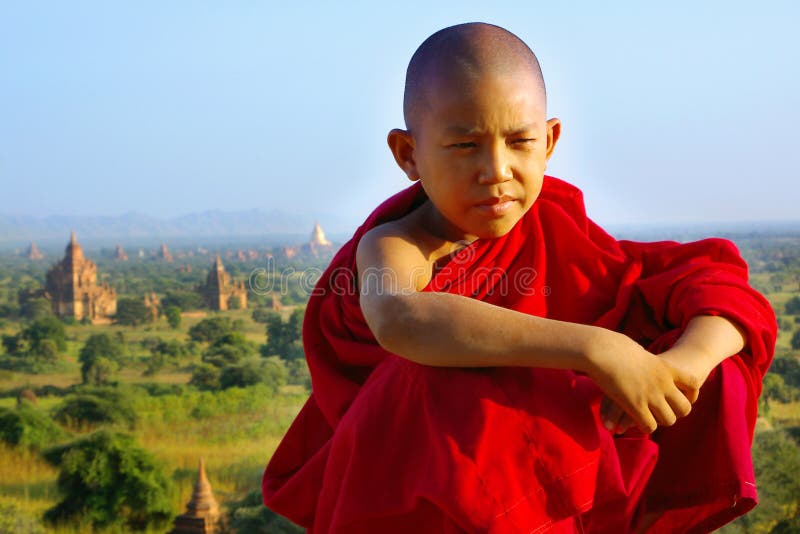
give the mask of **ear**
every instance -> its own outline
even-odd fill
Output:
[[[409,131],[398,129],[392,129],[389,133],[387,139],[388,145],[398,165],[406,174],[411,181],[419,180],[420,176],[414,158],[415,141]]]
[[[549,160],[560,137],[561,131],[561,123],[559,119],[555,118],[552,118],[547,121],[547,138],[546,159]]]

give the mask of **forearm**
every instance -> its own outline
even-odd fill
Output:
[[[670,358],[680,361],[692,369],[703,381],[711,371],[715,367],[727,358],[741,351],[746,343],[746,335],[742,329],[724,317],[716,316],[701,315],[691,319],[682,335],[668,352]]]
[[[431,292],[416,293],[395,299],[391,310],[383,314],[387,321],[382,325],[376,325],[373,329],[381,345],[388,350],[413,361],[427,365],[453,367],[522,366],[587,370],[586,355],[591,344],[600,342],[605,330],[595,327],[532,316],[458,295]]]

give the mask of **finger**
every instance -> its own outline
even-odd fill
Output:
[[[684,417],[691,412],[692,402],[686,397],[682,391],[677,388],[674,391],[667,395],[666,399],[671,409],[678,418]]]
[[[677,417],[672,409],[666,399],[662,399],[661,401],[653,404],[650,408],[652,414],[659,426],[672,426],[677,421]]]
[[[649,434],[655,431],[658,427],[656,420],[650,410],[644,409],[646,410],[640,410],[634,413],[629,414],[633,419],[637,427],[644,433]]]
[[[636,425],[633,420],[628,414],[624,414],[618,423],[616,432],[619,434],[623,434],[628,431],[632,427]]]
[[[603,421],[605,428],[611,431],[615,431],[621,419],[625,414],[625,413],[617,404],[612,402],[612,403],[608,409]]]
[[[675,367],[670,366],[672,373],[673,381],[692,403],[695,402],[699,393],[700,383],[696,377]]]

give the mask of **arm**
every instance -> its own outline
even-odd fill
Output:
[[[692,318],[681,336],[670,349],[660,355],[672,366],[680,368],[689,373],[696,379],[699,385],[703,384],[711,371],[725,359],[741,351],[746,346],[746,334],[738,325],[721,316],[700,315]]]
[[[429,265],[419,250],[404,236],[379,227],[363,236],[357,251],[357,265],[360,278],[360,304],[367,324],[383,349],[424,365],[469,367],[486,366],[523,366],[580,370],[589,375],[607,395],[632,416],[641,429],[650,432],[659,424],[670,425],[690,410],[689,402],[675,383],[691,383],[691,378],[678,369],[674,369],[626,336],[603,328],[536,317],[457,295],[417,291],[428,280],[423,269]]]
[[[695,385],[689,388],[684,385],[680,388],[692,403],[697,400],[700,388],[714,368],[727,358],[740,352],[746,346],[746,335],[741,327],[721,316],[699,315],[690,319],[683,333],[671,348],[658,355],[674,369],[679,369],[691,377]],[[621,407],[613,404],[607,397],[602,404],[601,413],[607,428],[623,434],[633,423],[632,419],[625,414]]]

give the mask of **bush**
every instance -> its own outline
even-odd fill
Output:
[[[267,334],[267,344],[261,347],[261,352],[263,356],[277,355],[288,361],[305,357],[302,345],[302,325],[304,314],[304,309],[298,308],[292,314],[287,322],[283,322],[278,314],[271,315],[267,320],[266,332]]]
[[[785,305],[785,313],[788,315],[800,315],[800,296],[795,296],[789,299]]]
[[[109,383],[124,353],[124,346],[120,340],[103,333],[90,336],[81,350],[78,359],[81,364],[82,381],[86,384],[100,385]]]
[[[194,366],[192,375],[189,384],[194,386],[201,390],[216,390],[220,388],[220,369],[210,364],[200,364],[195,366]]]
[[[172,292],[167,292],[165,296],[161,301],[161,305],[165,309],[169,307],[176,307],[183,311],[196,310],[204,307],[203,299],[200,295],[194,292],[184,291],[174,291]]]
[[[21,533],[30,534],[44,534],[44,529],[39,519],[27,511],[21,506],[15,503],[4,503],[0,505],[0,534],[17,534]]]
[[[92,426],[104,424],[120,424],[131,428],[135,425],[137,418],[130,397],[116,390],[108,388],[97,388],[88,390],[67,397],[54,414],[54,418],[63,424],[70,426],[81,424]]]
[[[297,534],[305,532],[303,528],[293,523],[287,519],[273,512],[264,506],[260,491],[252,491],[242,499],[231,504],[228,512],[229,524],[234,531],[256,534]]]
[[[52,446],[54,442],[60,441],[67,437],[67,433],[57,425],[46,415],[36,409],[23,405],[17,409],[0,408],[0,439],[12,446],[22,446],[37,449],[41,449]]]
[[[116,323],[121,325],[136,326],[147,323],[152,322],[153,316],[150,310],[143,300],[137,299],[120,299],[117,304],[117,311],[114,319]]]
[[[171,329],[178,329],[181,324],[181,309],[177,306],[171,305],[164,308],[164,314]]]
[[[792,349],[796,350],[800,350],[800,329],[799,329],[794,332],[794,333],[791,339],[791,345]]]
[[[286,383],[287,373],[286,369],[282,362],[276,358],[270,358],[263,360],[257,358],[249,359],[238,365],[225,367],[221,371],[219,379],[220,389],[226,389],[232,387],[245,387],[262,383],[268,386],[272,392],[276,392],[280,386]]]
[[[206,342],[213,343],[223,336],[231,333],[239,329],[237,324],[226,317],[213,317],[204,319],[189,329],[189,335],[192,340],[199,342]]]
[[[45,517],[51,523],[88,520],[96,527],[120,526],[128,530],[140,530],[165,527],[173,516],[171,504],[172,483],[150,453],[136,444],[130,436],[103,430],[64,446],[49,450],[44,454],[47,460],[61,468],[58,480],[58,488],[64,497],[57,505],[46,512]]]
[[[780,429],[756,434],[752,453],[756,477],[759,483],[759,506],[738,521],[747,529],[773,521],[791,518],[789,511],[797,507],[800,494],[800,478],[796,477],[800,470],[800,447]]]

